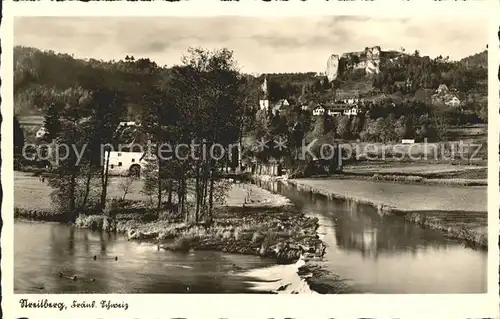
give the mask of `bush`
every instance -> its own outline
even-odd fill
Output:
[[[384,181],[405,182],[421,182],[425,179],[424,178],[420,176],[416,176],[408,175],[409,176],[401,175],[382,175],[377,173],[372,176],[372,180],[379,181]]]
[[[14,219],[24,219],[37,221],[58,222],[67,222],[67,215],[57,211],[47,210],[26,209],[22,208],[14,208]]]

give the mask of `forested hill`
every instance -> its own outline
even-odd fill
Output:
[[[302,100],[319,100],[332,99],[334,90],[339,95],[357,95],[368,96],[376,94],[396,94],[411,98],[421,89],[435,90],[441,84],[445,84],[451,89],[458,91],[465,95],[473,94],[487,96],[487,51],[475,54],[458,61],[451,61],[445,57],[439,56],[433,59],[427,56],[420,56],[418,51],[411,54],[396,53],[388,54],[382,50],[380,57],[378,74],[367,74],[364,68],[356,68],[357,61],[347,61],[351,55],[347,52],[340,58],[338,76],[333,85],[327,82],[326,76],[314,73],[272,74],[267,75],[271,100],[277,100],[283,98]]]
[[[275,100],[286,98],[292,102],[323,102],[339,95],[356,93],[366,96],[381,94],[403,96],[412,99],[420,89],[435,90],[440,84],[444,84],[466,96],[474,95],[474,99],[487,96],[487,50],[456,62],[440,57],[432,59],[417,52],[410,54],[398,54],[389,56],[382,51],[380,62],[380,73],[368,75],[361,69],[354,68],[348,63],[343,63],[339,76],[332,84],[325,77],[314,72],[300,73],[267,74],[269,98]],[[130,116],[139,113],[141,106],[141,97],[153,86],[151,73],[159,73],[160,79],[168,77],[169,69],[158,65],[147,58],[136,59],[130,56],[118,61],[83,60],[74,58],[69,55],[19,46],[14,48],[14,66],[15,113],[19,115],[44,114],[47,107],[47,96],[73,88],[80,88],[91,91],[98,87],[116,90],[125,98]],[[247,79],[256,103],[264,76],[255,77],[248,75]]]
[[[460,60],[460,62],[463,66],[471,68],[482,68],[487,69],[488,65],[488,52],[489,51],[485,50],[484,51],[464,58]]]
[[[153,62],[146,58],[142,59],[126,58],[125,60],[115,61],[104,61],[92,59],[88,60],[76,59],[67,54],[56,53],[52,51],[42,51],[35,48],[16,46],[14,50],[14,100],[15,114],[19,115],[44,114],[48,107],[47,102],[50,96],[56,94],[63,94],[64,90],[79,88],[90,91],[99,88],[105,88],[117,91],[124,97],[131,112],[140,106],[140,100],[143,92],[150,89],[152,85],[149,80],[153,72],[159,72],[161,76],[167,76],[168,68],[160,68]]]

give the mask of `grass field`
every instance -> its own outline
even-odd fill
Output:
[[[50,196],[52,189],[47,183],[47,181],[43,182],[36,177],[29,173],[15,172],[14,177],[14,207],[29,209],[49,210],[53,208],[52,202]],[[108,190],[108,198],[121,198],[124,192],[120,190],[120,179],[116,178],[111,178]],[[144,200],[148,198],[140,192],[142,185],[140,182],[135,182],[131,185],[127,199],[133,200]]]
[[[400,184],[394,183],[387,183],[359,180],[344,180],[324,178],[310,178],[291,180],[301,186],[315,190],[320,193],[333,194],[343,198],[356,200],[362,202],[370,203],[376,206],[381,205],[392,208],[396,210],[409,212],[416,211],[460,211],[483,212],[485,215],[487,211],[487,187],[467,187],[461,188],[445,186]]]
[[[353,165],[348,165],[344,167],[344,172],[352,174],[368,175],[379,174],[409,175],[426,177],[429,178],[451,178],[474,179],[487,179],[487,166],[465,165],[438,164],[411,162],[393,162],[389,163],[381,161],[377,161],[369,164],[365,162]]]
[[[29,173],[15,172],[14,185],[14,207],[27,209],[50,210],[53,208],[52,202],[50,196],[52,189],[46,182],[42,182],[36,177]],[[226,205],[233,207],[239,206],[256,207],[262,206],[269,207],[278,207],[286,205],[290,202],[284,197],[270,192],[254,185],[244,184],[234,184],[229,191],[226,201]],[[142,181],[138,180],[133,182],[125,199],[137,201],[148,201],[150,198],[142,193]],[[123,191],[119,185],[126,179],[119,177],[110,178],[108,189],[108,199],[119,198],[123,197]]]

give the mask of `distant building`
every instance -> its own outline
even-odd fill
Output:
[[[120,122],[117,127],[115,134],[119,144],[118,145],[118,151],[112,150],[109,154],[108,173],[111,175],[129,175],[140,176],[147,162],[147,159],[150,159],[149,152],[145,147],[149,141],[146,135],[138,129],[142,124],[131,121],[129,122]],[[103,154],[105,163],[106,165],[107,154]]]
[[[343,114],[344,109],[340,108],[332,108],[334,109],[329,109],[327,113],[330,116],[339,116]]]
[[[140,126],[140,124],[139,124],[134,121],[129,121],[127,122],[120,122],[118,126],[118,127],[129,126]]]
[[[287,99],[282,99],[277,102],[276,102],[272,108],[272,113],[275,114],[280,111],[284,107],[286,107],[290,105]],[[261,107],[261,109],[265,109],[267,110],[269,106],[269,103],[266,99],[267,103],[267,106]]]
[[[321,106],[316,106],[318,107],[314,108],[312,112],[314,116],[317,116],[324,115],[325,111],[325,110],[326,109]]]
[[[41,139],[42,138],[47,134],[48,134],[48,130],[43,126],[39,128],[36,132],[36,134],[35,134],[37,139]]]
[[[355,107],[349,108],[344,110],[344,115],[351,116],[356,116],[358,115],[360,111],[356,105]]]
[[[267,100],[259,100],[259,108],[262,110],[267,110],[269,107],[269,100],[265,99]]]
[[[413,139],[402,139],[402,144],[414,144],[415,142],[415,140]]]
[[[145,167],[146,163],[149,158],[145,152],[121,152],[111,151],[109,155],[109,160],[108,171],[109,175],[126,175],[140,176],[141,172]]]
[[[290,105],[290,104],[287,99],[280,99],[277,104],[277,105],[284,106],[285,106],[285,107]]]

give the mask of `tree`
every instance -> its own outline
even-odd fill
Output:
[[[61,132],[60,110],[61,106],[59,105],[61,104],[51,103],[47,110],[47,111],[44,117],[44,126],[47,132],[43,138],[45,141],[50,142],[54,140]]]
[[[347,116],[342,116],[339,121],[337,127],[337,134],[340,138],[345,139],[346,139],[350,138],[351,134],[351,119]]]
[[[245,80],[239,76],[231,51],[224,49],[211,52],[201,49],[190,48],[182,60],[183,64],[172,68],[170,75],[164,86],[153,88],[145,97],[145,105],[148,105],[145,116],[144,129],[158,147],[166,143],[175,148],[180,144],[194,145],[192,149],[182,153],[171,159],[165,160],[162,155],[157,158],[157,173],[148,174],[148,191],[155,189],[158,196],[158,212],[161,208],[163,190],[175,186],[178,212],[184,216],[186,222],[198,222],[203,219],[212,220],[213,210],[219,191],[224,191],[216,181],[219,177],[219,173],[230,158],[228,146],[240,142],[245,102],[241,97],[241,85]],[[187,190],[194,192],[194,203],[188,202]],[[219,150],[208,155],[201,150]],[[221,150],[216,145],[224,148],[223,155]]]
[[[87,156],[89,163],[89,171],[87,177],[87,187],[89,187],[91,176],[96,169],[99,173],[101,184],[101,193],[99,206],[104,209],[107,197],[108,173],[109,160],[111,148],[105,145],[113,142],[116,129],[120,121],[125,116],[124,100],[118,92],[106,89],[98,89],[93,94],[90,102],[89,119],[85,128],[88,132],[92,132],[88,138]],[[101,153],[104,149],[104,154]],[[105,159],[103,162],[103,156]]]
[[[401,116],[396,122],[394,126],[395,134],[398,140],[408,137],[408,122],[405,116]]]
[[[16,116],[14,116],[13,124],[13,128],[14,132],[13,131],[14,147],[14,154],[17,155],[22,154],[23,149],[25,142],[24,132]]]
[[[119,189],[123,192],[122,198],[120,199],[125,200],[126,196],[128,193],[130,189],[130,188],[136,179],[136,177],[134,176],[127,176],[126,178],[122,179],[119,185]]]

